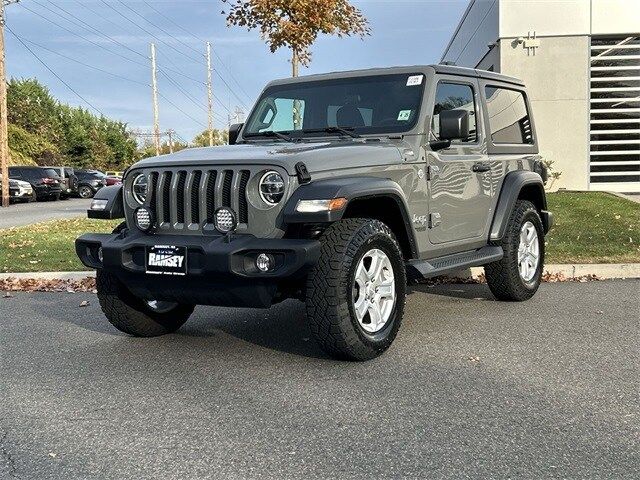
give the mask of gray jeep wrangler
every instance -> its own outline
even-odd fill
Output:
[[[320,346],[333,357],[360,360],[372,359],[385,351],[396,337],[403,315],[408,281],[433,277],[473,266],[484,266],[489,288],[499,300],[522,301],[533,297],[542,278],[545,236],[552,224],[543,187],[547,174],[538,152],[535,128],[523,82],[495,73],[449,66],[433,65],[346,72],[274,81],[265,88],[245,124],[230,127],[229,146],[191,149],[138,162],[127,171],[122,186],[104,187],[95,197],[88,213],[91,218],[126,219],[112,234],[85,234],[76,240],[76,252],[86,266],[97,269],[97,295],[108,320],[121,331],[138,336],[154,336],[176,331],[187,321],[196,304],[266,308],[289,297],[304,301],[311,329]]]

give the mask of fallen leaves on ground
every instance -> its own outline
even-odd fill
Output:
[[[96,293],[95,278],[89,277],[81,280],[53,280],[31,279],[23,279],[11,278],[0,280],[0,292],[24,291],[29,292],[65,292],[69,293],[84,292]],[[482,274],[474,278],[454,278],[444,276],[426,280],[419,281],[419,283],[433,286],[447,284],[478,284],[487,283],[483,274]],[[543,276],[543,281],[551,283],[566,282],[579,282],[581,283],[601,280],[595,275],[587,275],[575,277],[568,277],[560,273],[554,273],[546,272]],[[4,293],[3,298],[11,298],[12,294]]]
[[[476,277],[460,278],[443,276],[425,280],[418,280],[418,283],[428,285],[459,284],[482,284],[486,283],[486,278],[484,274],[481,274]],[[592,281],[600,281],[601,279],[595,275],[591,274],[573,277],[564,275],[565,274],[559,272],[553,273],[547,271],[542,276],[542,281],[547,283],[570,282],[577,282],[582,283]]]
[[[53,280],[31,279],[25,279],[11,278],[0,280],[0,291],[8,292],[15,291],[40,292],[65,292],[69,293],[84,292],[90,292],[95,293],[95,278],[89,277],[80,280]]]

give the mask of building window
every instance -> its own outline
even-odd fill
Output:
[[[593,188],[627,192],[640,190],[640,36],[604,37],[596,36],[591,38],[590,87],[590,181]]]
[[[476,108],[473,89],[470,85],[442,82],[440,82],[437,87],[431,132],[433,140],[439,140],[439,115],[441,111],[452,110],[465,110],[469,112],[469,136],[465,139],[459,141],[463,143],[473,143],[477,141],[476,120]]]
[[[492,140],[494,144],[533,144],[533,139],[529,114],[527,108],[523,93],[518,91],[504,88],[490,87],[486,87],[485,92],[487,100],[487,110],[488,114]]]

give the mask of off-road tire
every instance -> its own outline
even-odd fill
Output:
[[[406,296],[406,272],[400,247],[392,231],[383,223],[377,220],[360,218],[342,220],[331,225],[323,234],[320,240],[322,244],[320,258],[308,276],[306,288],[306,309],[312,333],[323,350],[335,358],[361,361],[375,358],[387,350],[395,338],[402,321]],[[396,300],[393,312],[383,329],[373,334],[365,332],[358,323],[353,308],[353,286],[355,271],[360,260],[366,252],[374,248],[381,249],[388,257],[391,263],[395,280]]]
[[[144,301],[134,296],[114,275],[98,269],[96,279],[97,296],[102,310],[111,324],[124,333],[139,337],[153,337],[175,332],[187,321],[194,309],[193,305],[178,304],[172,311],[160,313],[152,311]]]
[[[502,259],[485,266],[485,273],[488,285],[492,293],[498,300],[511,301],[524,301],[530,299],[536,292],[541,282],[544,265],[544,258],[545,252],[543,226],[539,213],[536,208],[530,201],[518,200],[515,205],[508,222],[505,234],[500,244],[503,248],[504,254]],[[518,250],[520,239],[520,230],[527,221],[532,222],[537,231],[540,251],[540,259],[536,273],[531,282],[525,282],[520,276],[518,266]]]

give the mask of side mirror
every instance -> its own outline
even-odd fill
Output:
[[[450,147],[452,139],[466,139],[469,135],[469,112],[465,110],[446,110],[439,113],[439,140],[433,141],[429,144],[433,151],[441,150]]]
[[[242,123],[238,123],[240,124],[234,124],[229,127],[228,141],[229,145],[235,145],[239,136],[241,130],[244,124]]]
[[[439,131],[439,136],[441,140],[467,139],[469,135],[469,112],[465,110],[447,110],[440,112],[439,117],[440,126]]]

